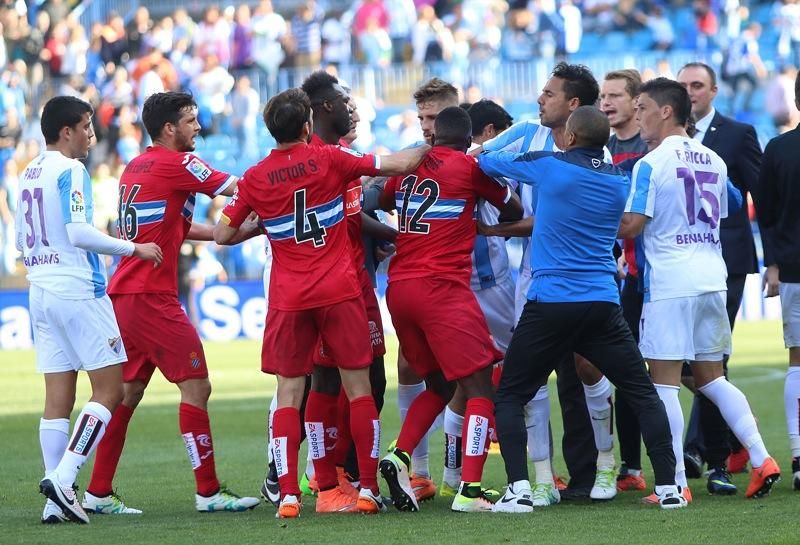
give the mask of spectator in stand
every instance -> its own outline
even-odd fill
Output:
[[[173,15],[174,27],[174,39],[176,42],[181,39],[187,39],[191,45],[197,26],[194,21],[189,15],[185,8],[180,7],[175,10]]]
[[[111,12],[107,18],[107,22],[103,30],[101,55],[104,63],[112,63],[118,66],[129,59],[127,33],[124,24],[124,20],[118,14]]]
[[[509,13],[508,18],[508,24],[503,35],[501,51],[504,59],[508,61],[517,62],[525,62],[534,58],[536,51],[536,45],[534,36],[527,30],[532,21],[533,15],[530,11],[524,10],[516,10]]]
[[[389,15],[383,0],[363,0],[360,6],[356,9],[352,25],[352,31],[355,37],[359,39],[362,33],[368,30],[371,23],[383,30],[387,30],[389,26]]]
[[[771,117],[778,133],[782,134],[796,127],[800,121],[800,111],[796,108],[794,98],[795,93],[794,87],[798,72],[797,68],[786,64],[774,77],[766,89],[765,108]]]
[[[318,6],[314,0],[308,0],[299,6],[291,21],[291,35],[293,44],[294,60],[294,66],[315,68],[320,65],[321,57],[321,26],[324,19],[324,11]]]
[[[714,11],[710,0],[695,0],[693,6],[698,32],[696,44],[697,49],[701,51],[705,51],[711,48],[715,43],[715,38],[719,29],[718,19]]]
[[[231,57],[231,46],[230,46],[232,30],[227,21],[221,15],[218,6],[210,6],[205,10],[202,22],[197,26],[197,30],[194,35],[194,54],[201,58],[207,58],[210,56],[215,56],[219,65],[226,67],[229,65]]]
[[[177,40],[173,49],[170,53],[169,59],[176,70],[180,88],[187,88],[192,80],[199,74],[202,68],[202,61],[190,54],[189,50],[190,46],[190,42],[188,38],[182,38]]]
[[[389,34],[392,41],[393,62],[397,63],[409,61],[411,55],[411,50],[409,47],[412,29],[417,19],[417,13],[413,0],[386,0],[384,1],[389,17]]]
[[[391,39],[386,29],[380,25],[379,20],[375,17],[370,17],[366,22],[366,26],[358,37],[360,49],[366,65],[376,68],[385,68],[391,63],[392,55],[392,44]]]
[[[660,5],[655,4],[650,8],[650,12],[646,14],[640,11],[635,11],[635,16],[638,22],[645,27],[650,30],[653,42],[651,48],[663,51],[669,50],[672,46],[675,38],[674,30],[671,23],[664,10]]]
[[[420,64],[431,62],[450,61],[452,55],[453,39],[452,33],[437,16],[433,7],[426,5],[419,8],[419,17],[412,30],[412,41],[413,55],[412,59],[415,64]]]
[[[269,83],[273,87],[277,77],[278,68],[285,59],[284,44],[288,36],[288,28],[285,19],[280,15],[274,12],[271,0],[261,0],[255,11],[252,21],[253,43],[253,58],[257,66],[265,72]]]
[[[166,55],[173,49],[174,43],[174,22],[172,17],[165,17],[157,23],[149,33],[145,36],[144,45],[145,50],[157,49]]]
[[[4,174],[0,179],[0,275],[14,274],[16,267],[16,258],[18,254],[14,241],[15,233],[14,216],[17,199],[17,189],[19,184],[17,163],[13,160],[8,160],[4,166]]]
[[[69,4],[63,0],[50,0],[44,3],[42,10],[47,13],[51,21],[55,22],[60,21],[64,21],[68,18],[71,8]]]
[[[766,78],[768,73],[760,56],[758,40],[762,31],[761,25],[757,23],[750,23],[736,40],[730,46],[723,71],[725,81],[730,85],[733,91],[732,105],[735,112],[739,109],[749,112],[751,108],[751,101],[760,81]],[[739,96],[743,98],[739,107]]]
[[[564,42],[563,47],[564,52],[568,55],[576,54],[580,49],[583,31],[582,22],[582,16],[579,6],[578,8],[572,0],[563,0],[558,12],[563,21]]]
[[[69,31],[69,38],[65,48],[62,60],[62,73],[66,75],[82,75],[86,73],[87,67],[87,57],[89,49],[89,42],[86,36],[85,28],[79,24],[74,24]]]
[[[139,6],[136,10],[132,19],[126,27],[128,46],[128,54],[130,59],[134,59],[145,53],[145,38],[153,27],[153,22],[150,17],[149,10],[144,6]]]
[[[239,160],[254,162],[259,159],[259,155],[257,131],[257,122],[259,118],[260,106],[260,98],[258,92],[251,87],[251,82],[249,76],[243,75],[238,78],[234,91],[231,96],[231,119],[240,152]]]
[[[203,70],[196,76],[191,85],[198,107],[198,118],[210,117],[200,121],[202,134],[206,135],[212,133],[218,132],[222,115],[225,111],[228,96],[234,85],[234,79],[220,63],[218,58],[211,53],[205,57]]]
[[[253,63],[253,35],[251,13],[249,5],[245,4],[240,4],[236,9],[234,21],[232,58],[231,69],[242,69],[249,68]]]
[[[58,21],[53,25],[48,39],[45,44],[46,55],[51,75],[56,76],[62,75],[62,68],[63,58],[66,51],[66,46],[69,35],[69,29],[66,22],[62,21]]]
[[[35,25],[29,29],[27,36],[23,40],[24,59],[27,65],[31,67],[48,61],[47,53],[45,49],[45,44],[46,38],[50,29],[50,17],[46,12],[41,11],[36,14]],[[20,17],[20,22],[24,22],[24,18]]]
[[[796,67],[800,67],[800,0],[780,0],[773,8],[774,25],[780,31],[777,47],[777,52],[779,60],[785,64],[787,63],[792,64]]]
[[[585,0],[583,3],[583,13],[587,22],[585,29],[600,33],[608,32],[612,27],[614,23],[615,8],[617,3],[616,0]]]
[[[323,65],[343,66],[352,63],[351,41],[352,37],[349,28],[345,21],[345,14],[333,13],[326,18],[321,28],[322,46],[322,61]]]

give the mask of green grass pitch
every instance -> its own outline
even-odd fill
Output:
[[[449,512],[449,503],[440,498],[422,505],[422,512],[412,514],[393,511],[381,516],[339,515],[315,515],[312,499],[306,499],[301,519],[288,521],[276,520],[273,507],[263,504],[248,513],[200,514],[194,511],[194,482],[178,430],[177,417],[178,389],[156,376],[132,421],[116,481],[117,490],[129,505],[145,510],[142,516],[94,516],[90,525],[42,526],[39,521],[45,499],[36,492],[42,469],[37,430],[43,404],[43,380],[35,373],[34,352],[0,352],[0,454],[0,543],[78,543],[82,544],[139,543],[307,543],[392,544],[437,543],[644,544],[711,544],[800,543],[800,493],[792,492],[782,393],[787,356],[782,344],[781,327],[777,322],[739,323],[735,331],[731,378],[749,398],[768,447],[783,469],[784,479],[776,485],[771,496],[761,500],[746,500],[743,495],[748,475],[734,476],[741,493],[733,497],[708,497],[704,480],[691,481],[695,500],[689,508],[671,513],[639,504],[641,493],[622,493],[610,504],[566,503],[526,515],[460,514]],[[273,379],[259,372],[260,345],[256,342],[206,343],[213,387],[210,410],[218,472],[222,480],[237,493],[257,496],[264,475],[266,411],[274,386]],[[383,442],[385,446],[398,432],[394,365],[397,341],[389,339],[387,403],[383,415]],[[499,488],[505,483],[500,456],[489,456],[483,483]],[[442,440],[439,433],[432,439],[431,470],[439,480],[442,466]],[[76,411],[88,397],[88,381],[81,375]],[[90,472],[90,461],[78,477],[83,489]],[[557,473],[565,473],[563,461],[558,454],[555,462]],[[560,419],[553,418],[554,433],[560,438]],[[652,472],[645,458],[645,473],[652,484]],[[687,408],[690,398],[684,390],[682,400]]]

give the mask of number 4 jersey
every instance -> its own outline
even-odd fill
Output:
[[[445,147],[434,147],[412,175],[389,178],[383,191],[394,199],[399,217],[398,221],[397,254],[390,263],[389,282],[407,279],[434,276],[462,281],[469,285],[472,267],[471,255],[476,237],[476,198],[481,197],[500,210],[511,197],[511,190],[483,173],[474,158],[460,151]]]
[[[251,211],[256,211],[270,240],[273,258],[268,300],[270,309],[297,311],[321,307],[360,297],[361,291],[354,266],[345,222],[344,197],[350,181],[360,176],[373,176],[379,174],[379,156],[367,155],[334,146],[314,146],[299,144],[287,149],[275,149],[264,159],[245,173],[232,200],[224,209],[221,221],[233,227],[239,227]]]
[[[123,257],[110,282],[109,294],[152,293],[169,293],[177,295],[177,266],[180,249],[191,226],[196,192],[217,196],[235,181],[237,177],[215,170],[191,153],[174,151],[160,146],[151,146],[127,165],[120,179],[119,188],[119,214],[118,227],[121,238],[138,243],[156,242],[163,251],[163,262],[156,268],[152,263],[131,257]]]
[[[687,137],[670,136],[636,164],[633,173],[633,186],[625,211],[641,214],[649,217],[642,234],[645,264],[643,277],[645,301],[685,297],[726,290],[727,271],[722,255],[719,231],[721,219],[728,216],[727,187],[727,168],[723,160],[714,152],[697,141]]]

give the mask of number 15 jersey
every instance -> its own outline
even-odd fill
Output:
[[[317,146],[298,144],[287,149],[275,149],[262,161],[246,171],[231,201],[224,209],[221,221],[232,227],[239,227],[252,210],[257,213],[271,243],[273,258],[268,300],[271,310],[298,311],[327,306],[358,297],[362,294],[354,266],[345,221],[344,199],[347,187],[355,177],[378,175],[380,167],[379,157],[329,145]]]
[[[637,163],[633,171],[632,189],[625,211],[644,215],[649,218],[643,230],[644,262],[643,281],[645,302],[691,296],[726,290],[727,270],[723,259],[719,232],[721,219],[728,216],[727,186],[727,166],[717,154],[694,139],[680,136],[670,136]]]
[[[174,151],[160,146],[151,146],[127,165],[119,181],[119,210],[118,229],[121,238],[138,243],[156,242],[163,250],[163,260],[160,266],[154,267],[152,263],[131,257],[123,257],[110,282],[108,294],[155,293],[169,293],[177,296],[177,268],[180,249],[191,226],[196,192],[217,196],[238,178],[215,170],[191,153]]]
[[[435,276],[461,281],[469,285],[472,268],[471,256],[476,236],[476,199],[481,197],[500,210],[511,197],[511,190],[483,173],[474,158],[452,148],[437,146],[432,149],[419,167],[409,176],[389,178],[383,191],[395,200],[398,217],[397,255],[393,257],[389,267],[389,281]]]

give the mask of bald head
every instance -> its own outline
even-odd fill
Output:
[[[610,127],[607,115],[594,106],[579,106],[569,117],[566,124],[566,131],[575,135],[574,147],[603,148],[608,141],[610,133]]]

